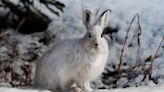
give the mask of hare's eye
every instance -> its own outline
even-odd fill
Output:
[[[91,38],[91,35],[90,32],[88,36]]]

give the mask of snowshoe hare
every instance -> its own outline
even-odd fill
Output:
[[[49,50],[45,53],[41,59],[37,64],[36,73],[34,81],[34,86],[40,88],[49,89],[54,91],[57,89],[61,89],[62,91],[69,88],[72,84],[76,84],[78,88],[86,92],[90,92],[93,90],[90,86],[90,82],[97,78],[103,72],[108,56],[108,45],[104,37],[102,37],[102,32],[104,28],[107,23],[107,20],[109,11],[107,10],[103,12],[97,20],[95,20],[95,18],[92,13],[88,10],[85,10],[83,14],[83,19],[84,25],[86,29],[86,34],[81,38],[64,39],[58,42]]]

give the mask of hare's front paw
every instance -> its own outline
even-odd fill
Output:
[[[81,85],[77,85],[82,89],[82,92],[92,92],[94,90],[90,87],[90,83],[88,82],[83,83],[85,84],[81,83]]]
[[[84,85],[84,91],[87,92],[92,92],[94,90],[90,87],[90,83],[88,82],[87,81]]]
[[[94,90],[90,87],[84,89],[85,91],[86,92],[92,92]]]
[[[81,89],[77,87],[72,87],[70,90],[70,92],[83,92],[82,89]]]
[[[69,92],[92,92],[92,88],[88,88],[83,90],[81,88],[77,87],[74,87],[70,89]]]

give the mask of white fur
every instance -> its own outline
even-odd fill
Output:
[[[104,27],[107,20],[106,18],[108,13],[108,11],[100,15],[99,19],[95,22],[92,17],[94,17],[90,11],[86,10],[85,12],[84,10],[84,24],[86,28],[87,31],[83,38],[67,39],[65,39],[58,42],[54,45],[52,49],[48,50],[43,56],[39,62],[37,62],[37,66],[36,70],[35,81],[34,85],[37,87],[45,89],[55,90],[58,88],[64,90],[68,88],[74,83],[80,88],[85,91],[89,92],[93,90],[91,89],[90,85],[90,82],[97,78],[103,71],[107,60],[108,54],[108,46],[106,41],[102,36],[101,38],[102,31]],[[90,34],[91,38],[89,36]],[[94,45],[97,44],[99,45]]]

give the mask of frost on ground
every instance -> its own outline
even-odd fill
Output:
[[[15,88],[10,88],[4,87],[0,87],[0,92],[52,92],[48,90],[42,90],[38,89],[40,90],[36,89],[29,89]]]
[[[92,92],[163,92],[164,88],[164,86],[162,85],[158,85],[160,86],[152,86],[142,87],[138,87],[124,88],[112,89],[106,90],[108,89],[104,90],[106,89],[102,90],[95,90]],[[24,89],[20,88],[22,89],[18,88],[12,88],[0,87],[0,92],[52,92],[52,91],[36,89]]]
[[[10,30],[8,31],[6,30],[0,34],[0,85],[7,86],[16,86],[31,85],[35,68],[33,67],[35,66],[34,62],[38,60],[42,53],[46,51],[48,42],[52,44],[56,41],[62,39],[66,38],[79,37],[84,34],[82,20],[82,10],[87,9],[91,10],[94,14],[98,14],[102,11],[109,8],[112,12],[109,16],[109,27],[118,30],[118,31],[112,34],[111,33],[112,41],[110,37],[107,37],[110,47],[109,49],[110,53],[108,62],[103,74],[96,80],[92,84],[92,88],[103,89],[109,89],[115,87],[119,88],[126,87],[132,87],[149,85],[164,84],[164,42],[162,45],[155,59],[153,64],[153,68],[151,78],[145,77],[145,72],[150,65],[151,58],[155,53],[159,45],[164,34],[164,12],[162,12],[164,8],[164,0],[118,0],[94,0],[94,2],[91,0],[61,0],[66,6],[65,11],[60,17],[56,17],[51,14],[46,12],[43,7],[36,2],[36,6],[44,12],[44,13],[49,15],[54,20],[49,26],[47,31],[50,35],[49,36],[46,32],[42,33],[36,33],[28,35],[23,35]],[[139,48],[137,41],[138,34],[137,19],[135,19],[128,36],[127,44],[124,52],[123,61],[121,68],[123,70],[119,76],[117,71],[119,62],[120,55],[125,38],[128,27],[132,19],[137,12],[140,16],[140,23],[142,30],[140,38],[140,42],[141,46]],[[50,37],[54,37],[55,39],[49,40]]]
[[[43,39],[45,39],[45,34],[41,33],[34,34],[28,35],[24,35],[17,33],[16,33],[12,30],[5,30],[5,31],[1,33],[0,40],[1,40],[0,43],[0,85],[3,86],[20,86],[27,85],[25,86],[31,85],[34,71],[35,69],[35,61],[39,59],[37,58],[43,53],[45,49],[42,48],[46,48],[45,47]]]

